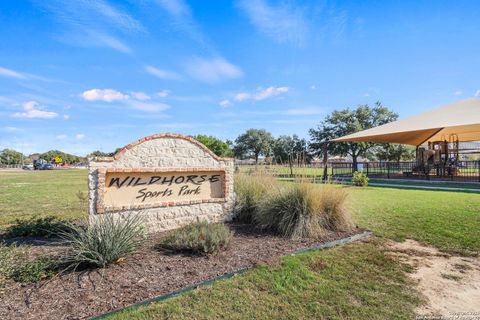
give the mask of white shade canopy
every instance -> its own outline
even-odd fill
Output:
[[[428,141],[436,141],[449,140],[450,134],[456,134],[459,141],[465,142],[470,141],[480,141],[480,99],[476,98],[469,98],[453,103],[413,116],[407,118],[338,138],[333,140],[335,142],[375,142],[407,144],[417,146],[424,144]]]

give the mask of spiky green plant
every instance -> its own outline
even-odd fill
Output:
[[[128,214],[117,215],[111,214],[105,214],[103,215],[98,215],[95,220],[83,226],[79,226],[71,225],[72,231],[63,233],[62,237],[68,246],[65,261],[69,266],[76,267],[80,265],[98,267],[102,268],[110,264],[115,262],[133,252],[142,244],[145,235],[144,230],[143,221],[140,215]]]

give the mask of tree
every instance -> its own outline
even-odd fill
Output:
[[[307,149],[307,142],[305,139],[301,139],[296,135],[291,136],[283,135],[277,138],[273,144],[273,154],[277,163],[288,163],[290,168],[291,176],[293,173],[293,165],[296,160],[299,163],[304,163],[310,161],[311,157]]]
[[[56,158],[60,158],[64,161],[62,162],[69,164],[83,162],[85,161],[85,158],[70,154],[57,150],[51,150],[41,154],[40,153],[38,157],[45,160],[49,162],[55,161]]]
[[[16,151],[12,149],[3,149],[0,153],[0,163],[3,164],[10,165],[17,164],[21,164],[24,157],[24,155],[20,152]]]
[[[214,153],[219,156],[222,157],[232,157],[233,155],[233,151],[231,146],[232,144],[230,140],[225,141],[225,142],[213,136],[201,135],[202,134],[194,136],[193,137],[193,138],[205,145],[208,148]]]
[[[398,115],[382,105],[379,101],[372,108],[367,105],[361,105],[352,110],[348,108],[339,111],[335,110],[323,120],[317,128],[308,130],[312,140],[310,147],[316,154],[320,155],[325,143],[339,137],[374,127],[396,120]],[[357,172],[357,167],[358,157],[365,157],[369,149],[375,145],[374,143],[356,142],[341,142],[337,143],[328,143],[328,153],[342,156],[351,155],[353,164],[353,170]]]
[[[264,129],[250,129],[236,138],[235,142],[234,153],[235,157],[244,158],[247,156],[252,156],[255,160],[255,164],[259,163],[257,162],[260,155],[266,156],[270,155],[272,149],[273,139],[271,134]]]
[[[398,162],[402,160],[411,160],[415,158],[415,149],[412,147],[400,144],[394,144],[384,143],[386,144],[381,144],[374,148],[372,153],[378,160],[385,161],[393,161]]]
[[[98,150],[96,150],[87,155],[87,158],[92,157],[112,157],[116,154],[121,150],[124,149],[119,147],[120,148],[116,148],[113,152],[105,152]]]

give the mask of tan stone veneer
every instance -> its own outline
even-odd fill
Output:
[[[217,222],[231,220],[233,213],[234,197],[233,184],[234,164],[232,159],[218,157],[202,144],[187,136],[166,133],[149,136],[138,140],[128,145],[113,157],[98,157],[89,160],[89,213],[92,221],[100,214],[112,214],[120,218],[125,214],[140,214],[145,220],[147,228],[150,232],[169,230],[195,221],[204,220],[211,222]],[[216,173],[221,176],[221,192],[216,190],[213,198],[203,196],[176,198],[172,201],[160,198],[156,201],[144,203],[133,201],[129,205],[124,202],[118,206],[105,197],[108,187],[106,178],[115,173],[120,175],[135,174],[142,176],[156,174],[160,175],[187,174],[203,174]]]

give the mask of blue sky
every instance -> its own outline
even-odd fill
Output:
[[[329,112],[335,109],[380,101],[403,117],[453,101],[480,95],[480,6],[478,1],[300,1],[246,0],[221,1],[151,0],[68,0],[1,0],[0,8],[0,149],[8,147],[28,153],[58,149],[82,155],[97,149],[108,152],[146,135],[163,132],[175,132],[185,134],[208,134],[231,140],[248,128],[265,128],[275,135],[296,133],[303,137]]]

